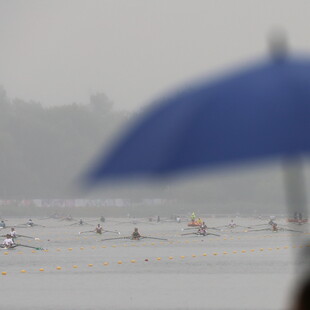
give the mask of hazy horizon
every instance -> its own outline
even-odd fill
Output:
[[[90,95],[102,91],[114,102],[117,109],[132,110],[148,104],[169,90],[193,78],[209,75],[248,60],[267,56],[266,37],[275,26],[281,27],[288,33],[291,51],[306,52],[310,50],[310,38],[304,35],[310,24],[307,13],[310,8],[310,4],[306,1],[295,3],[288,1],[175,1],[82,1],[78,0],[58,1],[6,1],[0,0],[0,38],[1,42],[0,65],[0,83],[6,89],[9,96],[40,102],[45,106],[63,105],[73,103],[88,103]]]

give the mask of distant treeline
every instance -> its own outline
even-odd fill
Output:
[[[91,96],[88,104],[71,104],[54,107],[43,107],[40,103],[8,98],[4,89],[0,86],[0,199],[71,199],[84,198],[80,192],[72,190],[74,184],[100,150],[107,146],[115,133],[133,117],[133,113],[124,112],[113,109],[113,103],[103,92]],[[222,212],[234,213],[273,212],[282,213],[286,211],[281,170],[267,168],[262,172],[255,170],[249,174],[238,174],[234,172],[224,177],[210,176],[204,180],[199,179],[183,182],[157,184],[150,187],[146,185],[132,186],[128,183],[120,190],[107,189],[91,194],[93,198],[124,198],[138,201],[142,198],[161,198],[175,201],[174,205],[164,206],[134,208],[120,208],[110,213],[123,216],[128,213],[139,215],[152,214],[166,215],[198,211],[205,213]],[[110,208],[95,209],[91,212],[96,215],[109,213]],[[28,210],[30,215],[35,210],[41,214],[48,211],[33,206]],[[16,208],[18,214],[25,213],[26,209]],[[8,214],[6,208],[2,208],[2,212]],[[79,212],[84,213],[80,208]]]
[[[113,102],[103,93],[92,95],[88,104],[72,104],[47,108],[36,102],[27,102],[20,99],[9,99],[4,89],[0,86],[0,195],[1,199],[12,198],[63,198],[67,197],[71,185],[82,170],[102,147],[114,131],[130,117],[129,113],[113,110]]]

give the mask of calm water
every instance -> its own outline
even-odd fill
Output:
[[[28,248],[18,248],[7,253],[3,249],[0,253],[0,272],[6,271],[7,275],[0,276],[1,286],[1,304],[3,308],[12,309],[175,309],[287,309],[294,281],[295,259],[298,249],[293,248],[290,235],[286,232],[271,233],[266,231],[249,233],[240,228],[219,232],[221,237],[211,236],[206,237],[182,236],[181,228],[186,228],[186,223],[179,224],[168,222],[156,224],[142,223],[135,224],[110,221],[104,224],[104,228],[110,230],[119,230],[122,236],[130,235],[136,225],[142,235],[168,239],[168,241],[145,239],[138,241],[121,240],[101,241],[101,239],[118,236],[108,233],[98,236],[91,234],[78,235],[80,231],[86,231],[94,228],[97,223],[94,219],[86,219],[93,226],[69,226],[72,222],[53,220],[34,220],[34,222],[47,227],[18,228],[17,233],[41,238],[41,242],[20,238],[19,243],[47,248],[49,251],[34,251]],[[206,221],[209,226],[226,225],[231,219],[217,218]],[[241,218],[234,221],[241,225],[263,223],[254,219]],[[22,223],[20,219],[9,219],[8,225]],[[126,218],[116,220],[126,222]],[[57,270],[58,265],[62,270]]]

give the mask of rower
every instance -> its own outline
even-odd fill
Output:
[[[277,225],[274,221],[272,225],[272,230],[273,232],[277,232],[278,230],[278,229]]]
[[[5,228],[6,226],[5,222],[3,221],[5,220],[1,220],[0,224],[0,228]]]
[[[3,244],[6,248],[10,248],[14,246],[15,244],[13,240],[12,239],[11,235],[9,233],[8,235],[7,233],[6,238],[3,242]]]
[[[158,214],[157,219],[157,223],[161,222],[160,221],[160,216]]]
[[[72,221],[73,219],[73,218],[70,213],[65,219],[68,221]]]
[[[79,221],[79,225],[83,225],[84,223],[83,219],[81,218]]]
[[[178,215],[176,218],[176,222],[179,223],[181,223],[181,219]]]
[[[192,212],[191,218],[192,222],[195,222],[196,216],[194,212]]]
[[[139,240],[141,237],[140,233],[138,232],[138,228],[134,228],[134,232],[132,234],[131,239],[134,240]]]
[[[198,230],[198,234],[203,235],[205,236],[207,233],[207,227],[205,223],[206,222],[202,222],[202,223],[199,228]]]
[[[103,230],[103,227],[99,224],[98,224],[95,229],[95,232],[98,234],[102,234]]]
[[[235,228],[236,226],[236,224],[235,224],[233,219],[231,219],[231,221],[228,226],[230,228]]]
[[[203,222],[201,218],[198,218],[197,223],[200,225],[202,225]]]
[[[33,219],[29,219],[27,223],[28,226],[33,227],[34,225],[33,221],[31,220]]]
[[[105,222],[105,217],[103,216],[101,216],[100,219],[101,222]]]
[[[10,233],[10,235],[14,241],[15,238],[17,238],[16,232],[14,228],[12,226]]]

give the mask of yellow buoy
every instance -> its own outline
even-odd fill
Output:
[[[122,264],[122,261],[119,261],[116,263],[121,264]]]
[[[131,263],[135,263],[137,261],[133,259],[132,261],[131,259]]]
[[[23,273],[26,273],[26,270],[22,270],[19,272]]]
[[[44,271],[44,269],[42,268],[40,268],[39,271]]]
[[[69,252],[70,251],[74,250],[72,248],[68,248]]]
[[[194,258],[197,256],[194,254],[191,256]]]
[[[78,266],[77,265],[73,265],[73,268],[78,268]]]
[[[8,252],[4,252],[4,255],[8,255],[9,253]]]
[[[172,260],[174,258],[171,256],[169,256],[169,259]]]
[[[93,267],[93,264],[88,264],[89,267]]]
[[[108,262],[104,262],[103,265],[106,266],[110,264]]]
[[[2,272],[2,275],[7,275],[7,272]]]
[[[184,259],[186,257],[184,256],[180,256],[181,259]]]
[[[161,260],[161,257],[158,257],[157,259],[158,261]]]
[[[80,247],[80,250],[84,250],[84,247]]]
[[[57,270],[61,270],[62,268],[59,266],[56,267]]]
[[[205,253],[203,253],[203,256],[207,256],[207,254]]]

